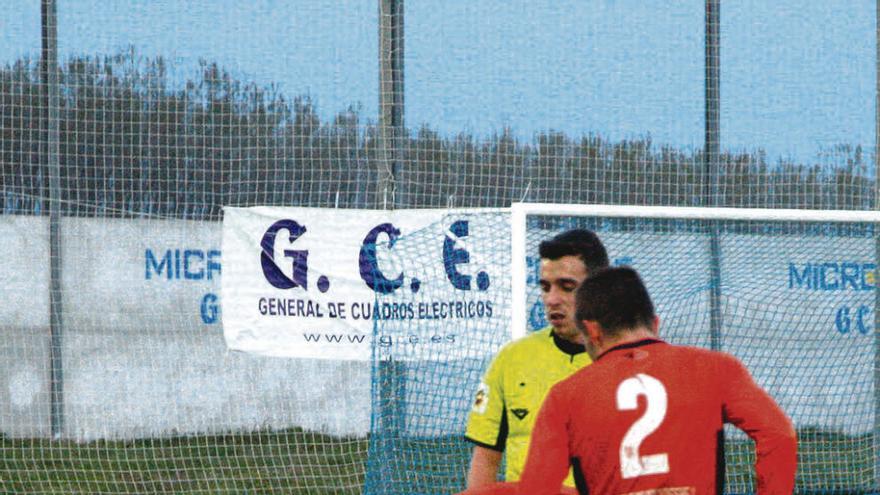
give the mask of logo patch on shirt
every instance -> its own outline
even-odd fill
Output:
[[[489,388],[487,384],[481,382],[475,395],[475,396],[472,408],[473,412],[480,414],[484,414],[487,408],[489,396]]]
[[[529,411],[526,409],[522,408],[518,408],[516,409],[512,409],[511,412],[520,420],[521,420],[527,415]]]

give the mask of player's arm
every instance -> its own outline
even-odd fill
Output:
[[[478,445],[474,445],[470,466],[467,478],[467,488],[475,488],[487,486],[495,482],[502,458],[502,452]]]
[[[517,495],[519,488],[519,482],[497,482],[484,487],[467,489],[466,491],[460,492],[456,495]],[[579,495],[575,489],[568,487],[563,487],[560,491],[558,495]]]
[[[519,481],[519,495],[558,495],[563,483],[569,472],[570,462],[567,409],[564,404],[564,397],[558,392],[558,387],[553,387],[547,396],[538,414],[531,436],[526,464]]]
[[[781,494],[791,494],[794,488],[797,460],[797,436],[792,422],[768,393],[756,384],[743,364],[733,357],[725,355],[725,364],[719,375],[723,379],[724,419],[745,432],[755,441],[756,451],[756,491],[758,495]]]

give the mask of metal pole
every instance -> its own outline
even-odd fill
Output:
[[[720,107],[720,0],[706,0],[705,51],[705,148],[706,174],[705,200],[704,204],[715,207],[720,206]],[[710,301],[711,349],[720,350],[722,346],[721,339],[722,316],[720,307],[721,301],[721,269],[720,235],[718,223],[710,223]]]
[[[63,370],[62,347],[63,326],[62,313],[61,259],[61,208],[60,159],[60,104],[59,73],[57,57],[57,8],[55,0],[42,0],[41,5],[42,29],[42,53],[41,76],[44,92],[47,148],[44,155],[49,181],[50,298],[50,385],[51,409],[50,416],[52,438],[58,439],[62,437],[64,416],[63,403]]]
[[[875,489],[880,489],[880,291],[875,287],[874,356],[874,416],[873,441],[874,477]],[[875,179],[874,206],[875,210],[880,210],[880,0],[875,3],[875,43],[876,47],[875,66],[876,83],[875,94],[875,146],[874,151]],[[880,271],[880,234],[877,230],[878,226],[876,223],[872,225],[875,245],[875,284],[877,284],[877,275]]]
[[[403,132],[404,84],[404,7],[403,0],[379,0],[379,117],[380,161],[383,165],[379,184],[381,203],[381,208],[395,208],[395,182],[398,176]]]
[[[381,163],[379,189],[381,208],[394,210],[400,199],[396,194],[396,182],[399,172],[403,134],[404,20],[403,0],[379,0],[379,150]],[[372,370],[374,415],[379,415],[371,421],[376,431],[371,432],[371,445],[364,490],[365,495],[394,495],[409,493],[409,482],[405,488],[398,486],[403,482],[394,476],[395,470],[404,465],[401,458],[402,440],[405,433],[406,393],[406,379],[407,369],[404,361],[392,358],[377,357],[374,351]],[[374,339],[378,336],[380,320],[374,320]]]
[[[720,0],[707,0],[705,18],[705,134],[706,185],[704,205],[715,207],[720,206],[720,56]],[[722,346],[721,279],[721,267],[720,229],[718,221],[710,221],[710,347],[714,350],[721,350]],[[716,485],[719,493],[723,493],[726,473],[725,454],[725,435],[722,429],[717,436],[718,447],[716,457],[717,466]]]

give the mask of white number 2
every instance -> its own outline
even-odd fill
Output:
[[[640,373],[625,380],[618,386],[616,399],[618,409],[622,411],[637,409],[638,395],[645,395],[647,402],[647,407],[643,415],[629,428],[620,445],[620,459],[622,478],[627,479],[645,475],[669,473],[668,457],[666,453],[639,456],[639,447],[646,437],[655,431],[664,420],[667,409],[667,393],[663,384],[658,380],[648,375]]]

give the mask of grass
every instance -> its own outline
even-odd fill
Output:
[[[361,494],[369,440],[362,438],[340,438],[296,430],[210,436],[188,436],[130,441],[102,441],[83,444],[67,441],[0,438],[0,493],[57,494],[233,494],[281,493],[298,495]],[[799,429],[799,467],[797,493],[853,494],[872,493],[874,455],[871,435],[848,436],[811,428]],[[469,446],[457,438],[448,437],[440,439],[399,440],[382,445],[387,454],[377,462],[383,474],[377,479],[389,493],[395,493],[400,487],[424,485],[420,493],[450,493],[459,488]],[[746,493],[753,485],[754,450],[751,441],[729,440],[726,447],[728,493]]]
[[[199,436],[129,441],[101,441],[81,444],[70,441],[54,441],[43,439],[1,439],[0,444],[0,493],[63,494],[119,494],[138,493],[209,494],[227,493],[244,494],[276,493],[320,495],[327,494],[357,494],[361,491],[367,446],[367,439],[343,439],[296,430],[215,436]]]

